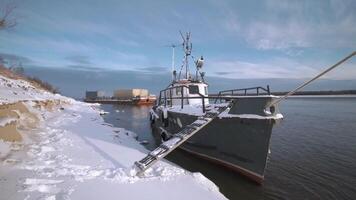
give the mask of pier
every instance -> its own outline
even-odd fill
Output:
[[[155,103],[156,101],[156,97],[155,95],[151,95],[147,89],[118,89],[113,92],[113,96],[105,96],[105,92],[101,91],[86,91],[85,97],[84,101],[90,103],[114,104],[119,104],[140,105],[151,105]]]

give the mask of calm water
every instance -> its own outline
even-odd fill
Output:
[[[356,199],[356,98],[297,98],[289,99],[280,105],[280,109],[285,117],[281,124],[274,128],[271,140],[271,152],[266,171],[264,184],[259,186],[234,173],[199,159],[193,158],[188,154],[181,151],[174,152],[168,159],[193,172],[199,171],[219,186],[221,192],[229,199]],[[146,147],[152,149],[155,145],[151,132],[148,117],[149,107],[140,107],[116,105],[103,105],[103,108],[111,113],[104,118],[107,122],[136,132],[139,136],[139,140],[146,140],[150,143]]]

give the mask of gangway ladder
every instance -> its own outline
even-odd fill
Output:
[[[144,158],[139,161],[135,161],[134,165],[136,169],[134,175],[142,175],[144,171],[166,156],[171,152],[182,144],[200,130],[211,122],[220,114],[226,110],[230,108],[231,103],[226,106],[222,107],[218,107],[218,109],[213,111],[212,110],[208,111],[202,116],[201,116],[191,124],[184,127],[182,130],[175,134],[168,140],[164,142],[159,146],[155,149],[149,153]]]

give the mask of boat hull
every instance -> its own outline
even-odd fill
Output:
[[[260,118],[228,117],[217,117],[210,123],[180,146],[181,149],[197,156],[231,169],[258,183],[262,183],[264,179],[264,173],[269,150],[269,146],[272,129],[276,121],[274,118]],[[153,132],[157,139],[158,143],[162,141],[161,138],[169,138],[169,136],[178,132],[185,126],[190,124],[196,120],[198,116],[191,115],[177,112],[168,111],[167,121],[157,120],[152,124]]]

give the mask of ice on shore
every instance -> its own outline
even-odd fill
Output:
[[[0,140],[0,173],[3,181],[0,182],[1,195],[0,199],[109,199],[225,199],[216,186],[209,180],[199,173],[191,173],[165,160],[159,162],[149,170],[142,177],[132,176],[130,172],[134,162],[144,157],[149,152],[136,140],[137,134],[121,128],[117,128],[104,122],[100,115],[101,110],[97,108],[99,104],[89,104],[75,101],[69,98],[39,90],[22,80],[13,80],[0,76],[0,105],[22,101],[26,101],[25,105],[34,113],[41,118],[39,127],[28,129],[22,127],[21,134],[25,137],[21,144],[8,143]],[[32,102],[37,100],[60,100],[68,103],[58,105],[51,111],[41,108],[35,108]],[[5,164],[11,159],[17,161],[10,164]],[[8,123],[8,119],[4,119],[3,124]],[[20,116],[19,121],[27,119]]]

